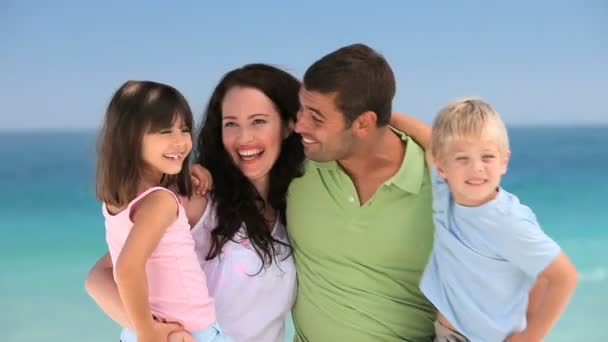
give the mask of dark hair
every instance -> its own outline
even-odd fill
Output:
[[[306,90],[317,91],[325,94],[337,92],[336,106],[344,115],[347,126],[351,125],[356,118],[365,111],[372,111],[376,113],[378,127],[388,124],[392,109],[392,102],[396,89],[394,74],[389,64],[383,56],[364,44],[353,44],[339,49],[323,57],[308,68],[304,76],[303,83]]]
[[[182,94],[174,88],[164,84],[148,81],[127,81],[115,92],[107,108],[103,125],[98,140],[98,155],[96,175],[96,195],[99,200],[115,206],[124,206],[136,196],[138,185],[142,176],[143,162],[141,157],[143,136],[148,132],[157,132],[172,125],[179,116],[192,134],[193,120],[191,109]],[[191,184],[188,158],[184,159],[180,173],[172,176],[164,175],[162,186],[175,186],[180,194],[189,196],[191,192]]]
[[[226,73],[213,92],[207,106],[205,113],[205,120],[198,136],[197,162],[209,170],[213,179],[214,187],[211,194],[216,208],[218,226],[211,233],[212,244],[207,259],[219,256],[225,243],[232,239],[244,223],[247,236],[256,252],[262,261],[262,268],[270,266],[276,255],[275,244],[289,246],[273,238],[269,227],[263,215],[263,208],[267,204],[277,211],[280,222],[285,224],[286,197],[289,184],[293,179],[302,175],[302,166],[304,154],[300,135],[292,133],[282,141],[278,158],[272,167],[269,174],[270,182],[267,202],[266,204],[253,185],[233,162],[224,147],[222,140],[222,103],[227,92],[234,87],[248,87],[256,89],[265,94],[273,103],[280,116],[283,128],[287,128],[290,122],[295,122],[299,105],[298,93],[301,83],[287,72],[266,64],[250,64]]]

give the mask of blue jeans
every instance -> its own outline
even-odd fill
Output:
[[[198,331],[194,332],[190,332],[197,342],[229,342],[231,341],[228,337],[224,335],[221,329],[217,323],[214,324],[203,330]],[[135,332],[125,328],[121,331],[120,342],[137,342],[137,336]]]

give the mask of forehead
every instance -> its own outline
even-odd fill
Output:
[[[498,151],[502,150],[498,141],[485,137],[455,137],[447,141],[445,147],[449,150],[454,152],[461,151]]]
[[[236,86],[228,90],[222,102],[222,117],[231,116],[238,117],[245,116],[245,117],[256,114],[279,115],[272,100],[266,96],[263,92],[255,88],[247,87],[240,87]]]
[[[299,92],[299,97],[301,104],[305,107],[309,107],[326,112],[338,112],[336,105],[337,92],[327,93],[322,93],[317,91],[307,90],[303,85]]]

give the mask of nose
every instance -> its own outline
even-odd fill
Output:
[[[237,140],[239,144],[246,144],[252,141],[253,139],[253,133],[250,129],[244,128],[240,130],[237,138],[239,140]]]
[[[297,114],[297,119],[294,126],[294,131],[297,133],[301,133],[305,131],[306,130],[306,126],[304,122],[305,120],[303,117],[301,109]]]
[[[188,133],[180,131],[172,133],[172,143],[177,147],[181,148],[189,144],[187,143],[191,141],[191,135]]]
[[[473,169],[475,172],[479,172],[483,171],[484,167],[483,165],[483,161],[480,159],[475,159],[472,163]]]

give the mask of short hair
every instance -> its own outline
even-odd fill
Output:
[[[371,48],[363,44],[353,44],[339,49],[323,57],[308,68],[304,75],[303,82],[305,90],[316,91],[326,94],[336,93],[336,106],[344,115],[347,126],[351,125],[354,120],[366,111],[374,111],[377,116],[377,126],[380,127],[388,124],[392,110],[392,102],[396,89],[395,77],[389,64],[383,56]]]
[[[501,153],[506,153],[509,149],[509,141],[506,127],[499,114],[491,105],[478,98],[463,98],[452,102],[443,107],[439,112],[433,123],[431,142],[431,151],[434,158],[442,158],[448,145],[457,139],[470,138],[488,138],[495,141]]]

